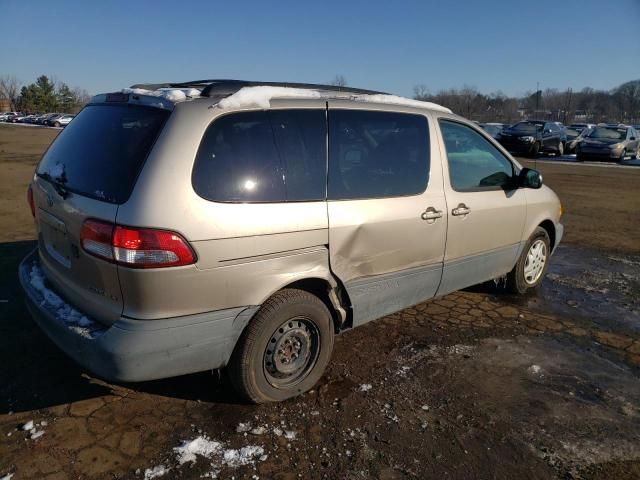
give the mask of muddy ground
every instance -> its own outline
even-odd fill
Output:
[[[13,473],[14,479],[119,478],[173,478],[276,478],[382,479],[445,478],[640,478],[640,299],[640,226],[638,222],[640,170],[538,163],[547,183],[559,193],[565,208],[566,242],[557,252],[541,290],[523,298],[512,297],[480,286],[425,303],[339,336],[329,370],[312,392],[281,404],[257,406],[239,404],[224,373],[212,372],[135,385],[115,385],[96,379],[69,360],[37,329],[23,306],[15,272],[20,259],[34,246],[32,225],[24,191],[38,156],[57,132],[46,129],[0,126],[0,362],[0,476]],[[195,455],[188,461],[173,449],[200,437],[200,445],[209,446],[208,456]],[[21,429],[29,420],[34,422],[32,431]],[[241,450],[250,445],[263,449]]]

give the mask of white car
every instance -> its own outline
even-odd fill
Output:
[[[74,117],[74,115],[62,115],[54,120],[52,124],[52,126],[57,127],[63,127],[69,124],[69,123]]]

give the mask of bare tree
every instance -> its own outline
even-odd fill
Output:
[[[332,81],[331,80],[330,85],[339,87],[343,87],[347,86],[347,81],[345,77],[346,76],[339,74],[341,75],[336,75]]]
[[[4,75],[0,77],[0,95],[8,99],[10,103],[11,110],[17,110],[17,105],[20,93],[22,82],[12,75]]]
[[[424,101],[429,99],[430,97],[429,91],[426,85],[422,84],[421,84],[414,86],[414,90],[413,88],[414,94],[414,99]]]

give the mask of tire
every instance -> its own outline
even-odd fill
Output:
[[[58,122],[54,122],[54,125],[52,126],[56,127],[60,127],[62,125]]]
[[[245,329],[235,348],[228,366],[228,371],[232,384],[243,399],[253,403],[277,402],[299,395],[312,388],[321,377],[331,357],[334,343],[334,333],[332,317],[325,304],[317,297],[305,291],[296,289],[285,289],[276,293],[264,303]]]
[[[640,146],[638,146],[638,148],[636,150],[635,154],[634,154],[630,157],[633,161],[634,158],[635,160],[640,159]]]
[[[564,145],[562,141],[560,141],[558,145],[557,150],[556,156],[560,157],[561,156],[564,154]]]
[[[531,288],[535,288],[542,282],[548,266],[551,251],[550,244],[550,239],[546,230],[538,226],[529,239],[518,260],[512,271],[507,274],[506,286],[508,291],[517,294],[523,294]]]
[[[539,156],[540,152],[540,144],[539,142],[535,142],[531,149],[529,153],[530,158],[536,158]]]
[[[626,156],[626,150],[623,150],[620,156],[617,161],[618,163],[622,163],[624,160]]]

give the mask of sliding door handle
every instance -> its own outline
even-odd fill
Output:
[[[433,207],[429,207],[421,214],[421,218],[429,223],[432,223],[443,216],[443,212],[441,210],[437,210]]]
[[[469,214],[471,209],[467,207],[464,203],[460,203],[457,207],[452,210],[452,215],[455,216],[464,216]]]

